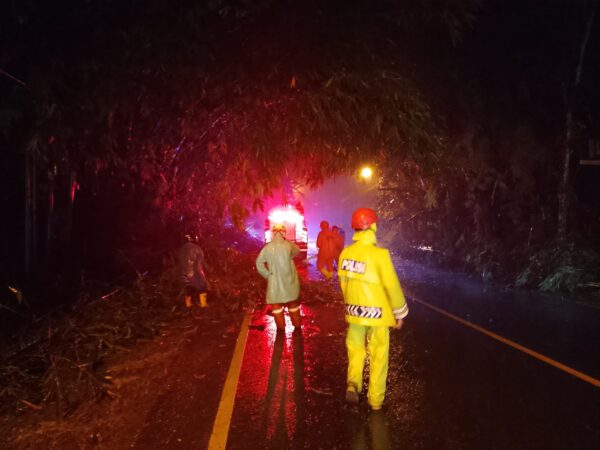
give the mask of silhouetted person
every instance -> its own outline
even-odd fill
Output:
[[[207,296],[208,284],[205,273],[204,264],[204,254],[197,242],[197,237],[187,234],[185,237],[186,242],[179,250],[177,256],[177,260],[180,277],[180,280],[184,288],[185,304],[187,308],[191,308],[195,302],[202,308],[207,307]]]
[[[337,268],[339,257],[344,247],[344,239],[342,235],[340,234],[340,230],[338,226],[334,226],[332,227],[332,231],[335,241],[335,252],[334,261],[336,268]]]
[[[321,221],[320,226],[321,230],[318,235],[316,245],[318,249],[317,260],[317,268],[325,277],[328,280],[333,277],[333,262],[336,257],[336,238],[330,229],[328,221]]]

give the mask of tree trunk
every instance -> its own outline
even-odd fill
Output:
[[[28,148],[25,152],[25,171],[24,220],[24,265],[25,273],[28,277],[31,273],[31,250],[32,244],[31,240],[32,236],[32,184],[31,161],[32,159],[31,152]]]
[[[38,251],[38,230],[39,232],[38,224],[37,191],[38,191],[37,180],[37,160],[35,154],[31,158],[31,264],[32,270],[36,270],[38,263],[39,252]]]
[[[74,205],[75,196],[77,188],[77,180],[75,171],[71,171],[69,179],[68,189],[68,199],[66,215],[65,219],[66,221],[65,225],[66,229],[65,236],[65,243],[68,250],[70,253],[72,244]]]
[[[55,205],[56,191],[55,193],[56,186],[54,169],[51,169],[48,173],[48,189],[46,227],[46,235],[45,252],[46,268],[52,267],[51,266],[55,256],[56,235],[55,224]]]
[[[562,170],[558,192],[557,232],[556,236],[559,241],[565,240],[567,234],[568,216],[570,205],[570,163],[573,150],[572,146],[573,128],[573,101],[576,95],[579,84],[580,84],[584,58],[595,15],[597,1],[591,2],[590,11],[584,11],[585,16],[587,12],[584,35],[580,45],[578,59],[572,84],[568,92],[565,96],[565,109],[566,113],[565,122],[565,136],[563,153]]]
[[[558,194],[557,240],[563,240],[566,238],[568,213],[570,204],[569,197],[569,185],[570,163],[572,152],[571,142],[572,130],[572,111],[568,110],[566,114],[564,151],[563,156],[562,169]]]

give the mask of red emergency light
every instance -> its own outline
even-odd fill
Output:
[[[286,228],[286,239],[298,245],[302,253],[302,256],[306,257],[308,245],[308,233],[302,206],[295,207],[291,205],[277,206],[269,211],[268,217],[265,221],[265,243],[271,242],[272,236],[272,227],[277,224],[283,224]]]

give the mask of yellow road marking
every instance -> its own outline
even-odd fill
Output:
[[[509,339],[503,337],[488,330],[463,319],[440,308],[418,299],[413,295],[411,295],[412,299],[416,302],[473,329],[490,337],[525,353],[535,358],[578,378],[591,384],[596,387],[600,387],[600,380],[572,368],[550,358],[535,351],[521,345]]]
[[[227,375],[219,405],[208,446],[208,450],[224,450],[226,447],[237,387],[239,377],[248,334],[249,325],[252,315],[247,313],[243,320]]]

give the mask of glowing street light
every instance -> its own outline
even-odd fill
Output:
[[[373,170],[370,167],[366,166],[362,168],[360,172],[360,176],[363,180],[367,181],[370,180],[373,174]]]

